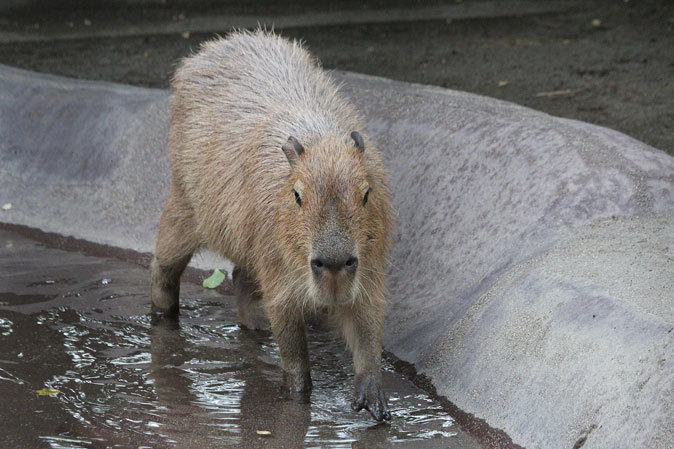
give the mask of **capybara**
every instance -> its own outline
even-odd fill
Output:
[[[341,331],[352,352],[355,374],[354,410],[367,409],[376,420],[391,419],[381,385],[381,348],[385,300],[385,280],[393,220],[387,176],[379,151],[362,132],[362,124],[354,107],[343,97],[335,83],[301,44],[260,29],[254,32],[239,32],[205,43],[197,53],[182,60],[172,81],[173,92],[169,145],[172,167],[172,182],[169,196],[161,217],[152,269],[152,310],[170,315],[178,313],[180,276],[195,251],[204,246],[218,252],[236,264],[237,277],[244,283],[239,292],[245,301],[261,302],[280,350],[284,384],[293,391],[310,391],[311,385],[305,321],[312,313],[321,312]],[[255,327],[250,308],[239,314]]]

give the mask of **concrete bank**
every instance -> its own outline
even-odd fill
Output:
[[[612,130],[554,117],[508,103],[474,95],[347,73],[334,73],[348,95],[364,113],[367,131],[383,150],[391,172],[398,222],[391,272],[391,303],[385,340],[386,348],[430,377],[439,392],[466,411],[507,432],[516,443],[528,448],[671,448],[674,441],[674,158]],[[157,222],[169,186],[169,168],[165,149],[168,120],[168,92],[94,82],[76,81],[1,67],[0,72],[0,204],[12,203],[12,208],[0,213],[0,220],[142,251],[152,251]],[[194,260],[202,268],[222,263],[209,257]]]

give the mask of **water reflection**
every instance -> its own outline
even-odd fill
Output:
[[[307,398],[301,397],[290,397],[280,389],[281,379],[277,366],[270,366],[263,361],[265,356],[257,339],[260,338],[260,332],[250,331],[242,331],[240,337],[243,341],[243,345],[248,348],[249,359],[251,363],[245,383],[240,405],[242,442],[243,447],[262,448],[302,447],[308,429],[311,422],[311,405]],[[257,431],[267,432],[271,435],[260,435]]]
[[[310,400],[289,396],[282,391],[278,351],[270,332],[242,330],[237,324],[234,298],[224,298],[190,284],[184,286],[180,321],[148,316],[147,271],[129,264],[45,248],[16,236],[11,250],[0,249],[0,267],[6,275],[0,295],[0,390],[13,410],[22,410],[21,414],[0,409],[0,421],[17,424],[6,429],[8,439],[0,441],[22,441],[24,446],[80,447],[103,446],[290,448],[313,447],[344,448],[374,448],[413,444],[416,448],[466,447],[446,411],[385,364],[384,385],[390,395],[391,423],[377,425],[367,413],[356,414],[350,410],[352,381],[350,356],[338,339],[323,331],[311,331],[310,342],[314,387]],[[33,392],[46,386],[62,391],[58,396],[37,398]],[[41,429],[35,434],[25,429]]]
[[[238,360],[240,370],[188,367],[195,362],[188,348],[190,344],[182,330],[178,320],[159,317],[153,319],[151,331],[151,361],[149,377],[154,380],[154,388],[160,403],[174,416],[186,417],[200,408],[209,410],[211,424],[228,430],[230,434],[222,443],[228,442],[238,447],[253,448],[301,448],[311,421],[311,407],[309,402],[286,396],[280,387],[281,377],[276,366],[266,363],[267,356],[262,348],[269,344],[269,334],[239,330],[236,335],[241,346],[237,352],[242,358]],[[200,378],[198,383],[191,380],[197,372],[215,374],[219,374],[219,380]]]

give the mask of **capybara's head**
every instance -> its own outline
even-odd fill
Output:
[[[364,140],[360,134],[354,131],[349,142],[333,137],[324,138],[308,148],[292,136],[282,147],[291,167],[291,174],[286,187],[279,197],[280,211],[278,227],[281,233],[281,244],[285,261],[293,271],[292,288],[303,293],[302,297],[314,301],[313,306],[347,305],[359,296],[367,300],[369,288],[376,282],[382,282],[388,253],[391,220],[388,188],[378,154],[368,155]]]

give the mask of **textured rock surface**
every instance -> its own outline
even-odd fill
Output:
[[[469,94],[346,73],[334,73],[364,115],[368,133],[380,144],[390,168],[399,217],[391,270],[391,301],[385,347],[431,377],[439,392],[465,410],[506,431],[515,442],[529,448],[572,448],[584,439],[583,448],[668,448],[674,445],[674,158],[617,132],[579,122],[556,118],[508,103]],[[0,71],[0,203],[12,202],[13,208],[0,214],[0,221],[24,224],[104,243],[149,251],[170,180],[165,148],[168,119],[167,92],[44,76],[2,67]],[[195,260],[201,267],[220,263],[210,258]]]

